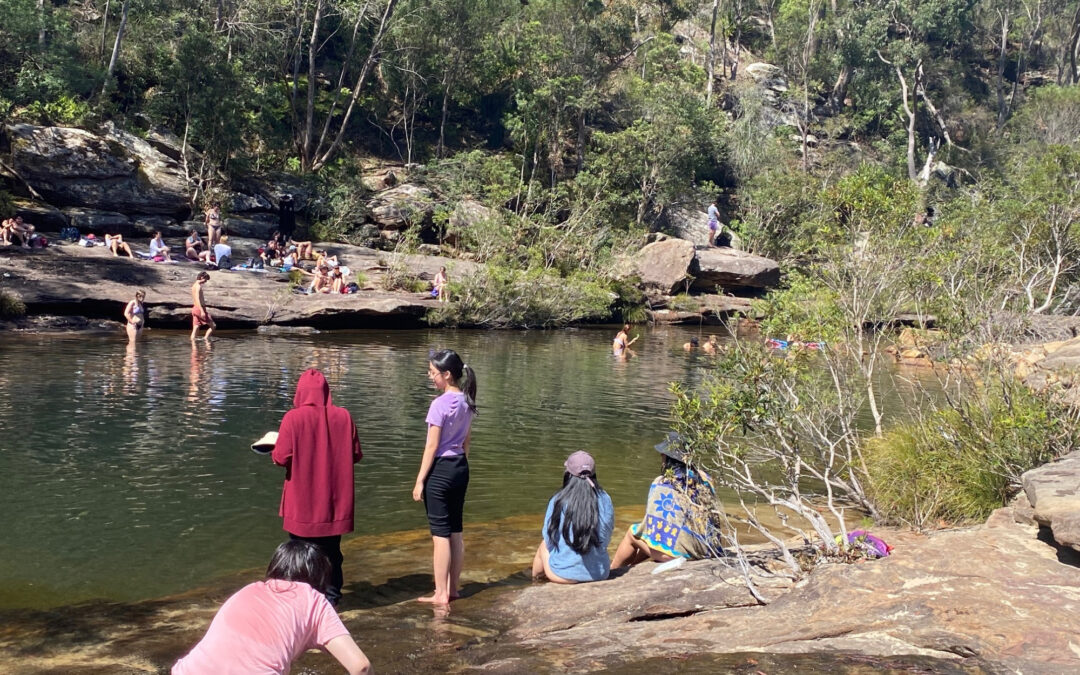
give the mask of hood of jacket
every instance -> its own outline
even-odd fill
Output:
[[[327,407],[332,404],[329,386],[325,377],[318,369],[308,369],[299,378],[294,397],[294,407],[308,406]]]

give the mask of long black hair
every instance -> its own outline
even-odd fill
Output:
[[[579,477],[565,471],[562,489],[556,493],[551,517],[547,526],[546,538],[557,551],[560,538],[560,523],[562,538],[566,540],[572,549],[583,556],[600,543],[600,524],[598,496],[604,492],[597,481],[596,476],[586,473]]]
[[[478,411],[475,400],[477,393],[477,382],[475,372],[471,367],[464,363],[460,356],[454,350],[444,349],[431,354],[429,361],[439,372],[450,372],[456,385],[461,389],[465,396],[468,407],[474,414]]]
[[[331,564],[328,558],[319,547],[310,542],[302,540],[290,540],[279,545],[275,551],[266,571],[266,578],[308,583],[319,592],[325,592],[331,578]]]

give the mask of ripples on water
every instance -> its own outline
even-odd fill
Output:
[[[584,447],[597,457],[599,478],[619,504],[640,503],[658,462],[652,448],[665,429],[671,379],[692,383],[701,376],[696,360],[677,349],[687,333],[678,329],[649,331],[636,346],[641,357],[620,363],[610,356],[611,329],[550,332],[376,331],[299,336],[224,335],[210,345],[191,347],[183,334],[151,332],[132,350],[118,337],[7,337],[0,344],[0,486],[0,508],[6,514],[0,568],[0,607],[42,606],[98,597],[128,601],[183,590],[237,569],[262,566],[283,534],[276,514],[284,472],[247,445],[277,424],[290,405],[297,376],[307,367],[318,366],[329,378],[335,403],[351,410],[366,454],[357,471],[356,533],[369,534],[426,527],[423,509],[409,497],[425,435],[424,416],[434,392],[425,376],[429,348],[455,347],[478,372],[480,414],[474,423],[471,483],[466,518],[474,522],[525,513],[540,513],[561,479],[561,462],[570,451]]]
[[[184,334],[151,332],[132,350],[122,338],[8,336],[0,344],[0,509],[5,515],[0,562],[0,608],[60,605],[90,598],[134,600],[185,590],[240,569],[262,566],[283,536],[277,511],[284,470],[250,451],[248,444],[276,426],[289,408],[298,375],[309,366],[321,368],[330,382],[335,403],[351,410],[366,455],[356,471],[356,534],[372,534],[427,527],[422,507],[410,500],[426,432],[424,417],[434,393],[425,376],[429,348],[456,348],[478,373],[480,414],[474,422],[466,521],[488,521],[516,514],[537,514],[537,532],[547,499],[560,486],[563,459],[573,450],[584,448],[596,456],[599,479],[618,505],[641,504],[659,461],[652,448],[667,428],[669,382],[700,383],[705,356],[682,353],[680,346],[694,331],[678,328],[643,329],[635,358],[623,363],[610,356],[610,329],[565,330],[557,332],[369,331],[302,336],[224,335],[210,345],[190,346]]]

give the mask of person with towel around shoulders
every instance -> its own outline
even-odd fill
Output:
[[[611,563],[611,570],[648,561],[665,562],[678,558],[694,560],[710,558],[724,553],[709,515],[709,506],[715,493],[709,475],[691,464],[685,442],[679,434],[672,432],[655,448],[663,457],[661,474],[651,483],[646,504],[646,512],[642,521],[630,527],[619,546]]]
[[[424,500],[433,544],[434,594],[417,599],[422,602],[444,605],[459,597],[458,585],[464,562],[463,519],[464,502],[470,476],[468,459],[471,436],[471,422],[476,413],[477,378],[474,372],[454,350],[442,350],[430,355],[428,366],[428,377],[434,387],[442,393],[431,402],[426,419],[428,430],[420,467],[412,494],[414,501]]]
[[[292,538],[308,541],[318,546],[330,560],[332,569],[325,596],[335,607],[341,599],[343,582],[341,536],[354,530],[354,476],[353,465],[362,459],[362,451],[355,426],[348,411],[332,404],[330,388],[323,373],[316,369],[309,369],[300,375],[294,398],[294,407],[286,413],[279,428],[278,438],[271,455],[274,463],[287,468],[279,512],[283,520],[283,528]]]
[[[371,675],[371,664],[322,592],[330,577],[330,562],[318,547],[309,542],[292,540],[279,545],[268,566],[264,580],[249,584],[234,594],[222,605],[202,640],[172,667],[171,675],[218,675],[224,673],[288,673],[293,661],[309,649],[318,648],[328,652],[352,675]]]
[[[543,539],[533,560],[532,571],[533,578],[538,580],[545,577],[551,582],[569,584],[603,580],[608,577],[610,561],[607,550],[614,527],[614,510],[611,498],[597,482],[595,464],[591,455],[583,450],[570,455],[564,464],[563,486],[548,502],[542,533]]]

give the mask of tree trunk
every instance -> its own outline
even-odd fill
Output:
[[[322,141],[316,146],[314,155],[315,159],[311,163],[311,170],[317,171],[327,164],[336,152],[342,141],[356,103],[360,96],[365,79],[379,56],[381,43],[387,32],[397,4],[399,0],[388,0],[368,54],[352,92],[349,103],[334,139],[326,150],[320,154],[322,147]]]
[[[108,16],[110,5],[110,0],[106,0],[105,9],[103,13],[103,21],[101,38],[99,50],[99,57],[103,57],[106,43],[108,20]]]
[[[317,0],[314,17],[308,45],[308,62],[307,101],[304,119],[304,127],[302,139],[302,156],[304,160],[304,170],[310,169],[309,162],[312,155],[311,151],[313,140],[315,90],[316,84],[316,58],[318,47],[318,38],[324,4],[324,0]]]
[[[112,80],[115,67],[117,62],[128,17],[128,12],[130,0],[124,0],[122,11],[121,19],[107,71],[107,75],[103,86],[102,93],[106,92],[109,84]]]
[[[1006,118],[1006,103],[1004,93],[1004,74],[1007,61],[1008,32],[1009,26],[1009,13],[998,10],[998,14],[1000,18],[1001,33],[1000,36],[1000,46],[998,58],[996,93],[997,99],[997,129],[1001,129],[1004,125]]]
[[[709,48],[707,64],[707,82],[706,103],[707,107],[711,102],[714,88],[715,70],[715,39],[716,27],[719,4],[719,0],[713,0],[711,18]]]
[[[846,98],[846,94],[853,72],[850,65],[843,65],[831,91],[828,101],[828,106],[833,114],[839,114],[842,110]]]
[[[38,44],[39,48],[43,50],[45,46],[46,38],[46,17],[44,0],[38,0],[39,23]]]

